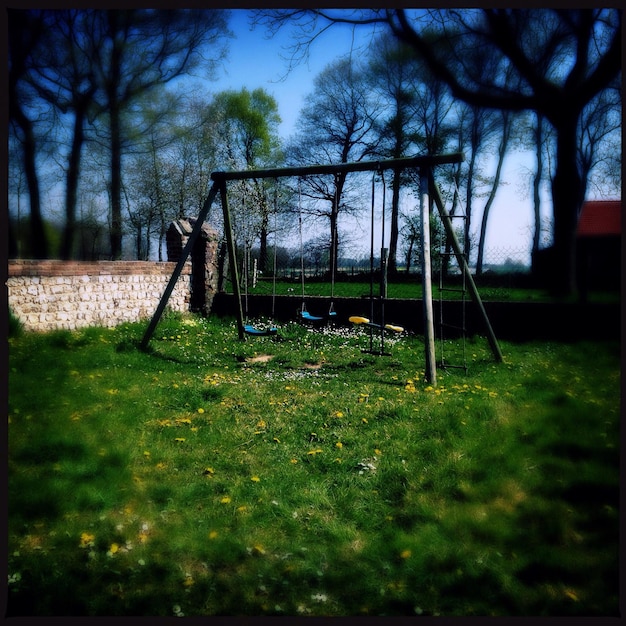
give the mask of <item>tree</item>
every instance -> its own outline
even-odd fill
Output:
[[[414,47],[438,76],[447,83],[455,96],[473,105],[518,111],[529,109],[542,114],[554,128],[556,135],[556,169],[552,184],[554,223],[554,259],[553,290],[567,295],[575,289],[575,235],[579,211],[584,198],[584,181],[575,155],[579,121],[586,105],[619,75],[621,64],[621,11],[601,8],[576,10],[484,9],[477,11],[441,11],[443,29],[450,20],[463,35],[453,41],[459,63],[455,72],[442,62],[435,48],[429,45],[404,10],[395,10],[387,14],[388,21],[396,35]],[[514,69],[518,77],[513,90],[500,83],[500,75],[490,75],[468,65],[463,60],[468,51],[482,46]]]
[[[31,253],[34,258],[47,258],[49,249],[41,211],[41,203],[37,163],[37,142],[34,122],[28,114],[34,110],[32,89],[29,88],[28,79],[45,35],[44,19],[40,11],[27,11],[8,9],[9,23],[8,29],[9,57],[8,93],[9,105],[9,118],[15,130],[22,147],[22,160],[28,189],[30,208]]]
[[[441,81],[434,77],[425,64],[418,59],[410,47],[398,41],[388,32],[377,39],[371,50],[371,59],[368,70],[372,87],[380,96],[379,100],[383,119],[376,125],[382,141],[377,152],[386,158],[401,158],[417,152],[431,155],[440,153],[449,138],[450,128],[444,124],[452,105],[449,92]],[[396,272],[396,257],[398,244],[400,191],[401,187],[411,181],[411,174],[396,169],[392,173],[392,200],[388,272]]]
[[[221,158],[219,162],[231,169],[240,170],[254,169],[279,165],[283,158],[278,133],[278,126],[281,121],[276,100],[261,87],[252,91],[245,88],[238,91],[229,90],[217,94],[212,105],[213,116],[219,120],[217,131],[221,139],[218,149]],[[239,202],[246,214],[243,219],[246,232],[243,236],[251,247],[253,238],[258,234],[260,242],[260,267],[262,271],[269,271],[269,257],[267,251],[267,243],[270,230],[270,216],[274,207],[268,196],[273,195],[274,183],[265,179],[259,180],[255,179],[251,181],[241,181],[238,186],[240,190]]]
[[[65,193],[65,222],[60,253],[62,259],[72,258],[75,239],[77,192],[80,175],[81,154],[85,138],[85,127],[88,116],[93,120],[100,111],[95,110],[94,96],[97,89],[91,65],[94,51],[101,45],[101,41],[91,35],[92,29],[93,11],[62,10],[43,12],[46,25],[46,45],[41,47],[31,78],[32,87],[40,97],[58,110],[62,116],[73,115],[72,127],[68,130],[69,152],[67,157]]]
[[[299,53],[310,44],[319,28],[317,19],[325,25],[344,22],[367,25],[386,24],[399,39],[407,43],[449,87],[455,97],[475,106],[516,111],[535,110],[553,126],[556,136],[556,167],[552,184],[555,261],[552,290],[565,294],[573,292],[575,284],[575,235],[578,216],[583,200],[584,185],[576,154],[578,127],[583,111],[590,101],[606,88],[621,73],[621,10],[608,8],[576,9],[528,9],[486,8],[477,10],[459,9],[421,10],[412,12],[402,9],[351,10],[346,12],[320,9],[306,10],[260,10],[254,19],[274,30],[285,24],[306,25],[304,44],[300,41],[294,52]],[[516,78],[512,88],[502,82],[500,73],[487,73],[469,62],[472,50],[485,50],[504,67],[510,67]],[[449,62],[448,47],[435,46],[424,34],[424,24],[435,26],[447,37],[456,60],[455,64]]]
[[[616,81],[592,99],[583,111],[579,122],[577,156],[582,177],[585,197],[588,184],[597,182],[592,177],[592,172],[619,170],[621,165],[621,84]],[[601,189],[609,189],[612,194],[621,193],[621,186],[608,184],[601,174],[597,187]]]
[[[215,10],[200,11],[190,10],[105,10],[97,12],[99,19],[96,27],[103,42],[94,55],[93,68],[99,87],[100,105],[108,113],[110,160],[111,227],[111,255],[113,259],[119,258],[122,251],[121,171],[124,130],[123,114],[139,96],[188,72],[202,60],[202,53],[205,46],[217,43],[226,33],[226,16],[223,11]]]
[[[356,68],[350,59],[341,59],[329,65],[315,78],[314,89],[301,113],[297,123],[297,132],[288,151],[291,165],[309,165],[313,163],[338,163],[357,162],[377,153],[377,138],[373,132],[376,116],[376,107],[368,97],[364,74]],[[310,176],[301,181],[302,195],[314,201],[313,214],[328,220],[330,236],[329,268],[336,273],[339,246],[338,233],[339,212],[349,213],[355,210],[347,200],[349,190],[346,172],[340,172],[330,180],[328,176]]]
[[[513,117],[510,111],[504,110],[499,112],[500,124],[499,124],[501,131],[497,151],[497,161],[495,173],[489,194],[482,213],[476,265],[476,275],[482,274],[484,254],[484,250],[489,214],[497,193],[500,182],[503,164],[508,148],[512,132]]]

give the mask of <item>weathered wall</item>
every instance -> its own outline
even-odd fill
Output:
[[[96,325],[112,327],[123,322],[132,322],[149,318],[154,312],[176,265],[172,262],[126,261],[99,261],[95,262],[14,260],[8,264],[8,301],[11,311],[24,325],[26,330],[45,331],[59,329],[73,329]],[[191,263],[187,262],[167,304],[171,310],[183,312],[189,310],[191,277]]]

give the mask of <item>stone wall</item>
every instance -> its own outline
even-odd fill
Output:
[[[150,318],[156,309],[176,265],[172,262],[124,261],[100,261],[96,262],[13,260],[8,263],[8,303],[11,311],[23,324],[26,330],[45,331],[57,329],[75,329],[88,326],[103,326],[112,327],[124,322],[133,322]],[[191,286],[191,263],[187,262],[167,303],[169,310],[184,312],[189,310]]]

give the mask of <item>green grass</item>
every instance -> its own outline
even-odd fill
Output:
[[[618,614],[619,344],[502,343],[506,363],[495,364],[484,339],[468,341],[469,370],[439,371],[436,389],[423,380],[424,347],[420,336],[400,336],[386,342],[393,355],[379,358],[363,352],[369,337],[360,329],[311,331],[291,323],[281,327],[279,337],[237,341],[234,322],[172,315],[161,322],[147,352],[136,349],[146,325],[41,334],[23,333],[9,339],[9,615],[614,615]],[[449,363],[460,355],[461,346],[453,341],[445,350]]]
[[[494,279],[475,277],[475,281],[482,300],[488,301],[535,302],[552,302],[557,301],[576,302],[579,298],[575,295],[564,298],[557,298],[546,289],[507,286],[506,279],[502,279],[502,284],[492,284]],[[310,297],[323,296],[330,296],[350,298],[370,297],[370,282],[368,277],[359,279],[348,280],[342,279],[337,281],[333,287],[330,280],[308,279],[305,284],[305,295]],[[302,286],[300,280],[277,280],[275,285],[270,277],[258,281],[255,287],[249,289],[249,295],[272,295],[275,289],[276,295],[302,295]],[[410,280],[389,281],[388,286],[388,298],[421,299],[423,290],[419,274]],[[593,291],[588,294],[588,302],[618,302],[620,297],[619,291],[610,292]],[[441,293],[446,300],[463,298],[462,294],[452,290],[446,290]],[[440,294],[438,278],[433,278],[433,297],[438,299]],[[443,286],[458,289],[461,279],[457,277],[456,282],[448,282]],[[377,280],[374,285],[374,294],[379,295],[379,287]],[[232,292],[228,281],[228,290]],[[464,296],[469,299],[469,292]]]

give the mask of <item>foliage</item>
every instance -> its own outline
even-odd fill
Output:
[[[171,314],[162,321],[146,353],[136,349],[144,325],[20,336],[9,340],[9,484],[8,615],[571,615],[616,615],[618,610],[619,352],[617,344],[502,344],[506,363],[496,366],[481,339],[470,341],[470,372],[441,371],[437,389],[423,382],[423,342],[415,335],[389,338],[390,358],[364,354],[369,336],[356,328],[312,331],[294,324],[281,326],[278,337],[237,342],[234,323]]]

